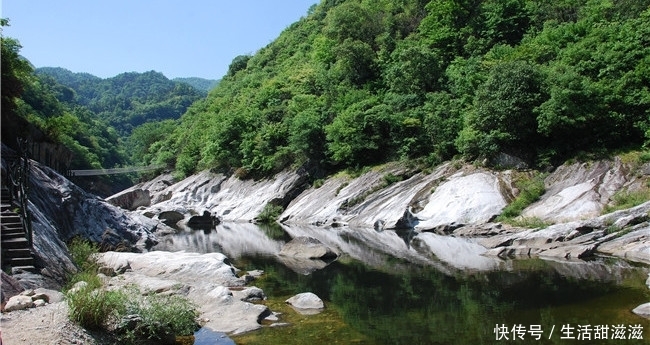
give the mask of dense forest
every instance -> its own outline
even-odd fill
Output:
[[[456,157],[487,164],[499,164],[495,159],[504,153],[521,159],[530,167],[547,168],[575,156],[607,155],[622,149],[646,147],[650,142],[650,0],[397,0],[323,0],[298,21],[283,31],[278,38],[254,54],[234,57],[226,75],[215,85],[200,80],[170,81],[158,72],[126,73],[107,80],[58,68],[35,69],[19,56],[20,45],[14,39],[2,37],[2,109],[4,122],[6,112],[28,120],[74,150],[78,167],[113,167],[127,162],[138,164],[165,163],[183,176],[201,169],[236,170],[243,176],[261,176],[309,163],[330,172],[365,167],[393,160],[419,160],[430,165]],[[191,82],[211,90],[208,95],[186,84]]]
[[[199,90],[203,91],[208,92],[218,85],[219,80],[212,80],[203,78],[193,77],[188,77],[186,78],[177,78],[171,79],[174,81],[188,84]]]
[[[584,154],[607,154],[622,148],[639,148],[650,140],[650,1],[624,0],[434,0],[369,1],[365,0],[323,0],[267,46],[250,56],[236,56],[227,73],[207,99],[194,103],[171,134],[149,146],[147,160],[171,164],[183,175],[202,169],[238,169],[245,174],[266,175],[290,166],[312,162],[330,171],[374,165],[390,160],[422,158],[431,165],[456,156],[489,163],[502,152],[517,157],[536,167],[549,167],[569,157]]]
[[[103,119],[123,136],[128,136],[133,129],[146,122],[152,122],[179,118],[193,102],[206,96],[207,91],[199,90],[184,82],[178,82],[170,80],[161,73],[153,71],[142,73],[131,72],[121,74],[111,78],[104,79],[85,73],[73,73],[65,68],[39,68],[35,70],[36,75],[46,80],[51,79],[58,83],[75,91],[61,101],[83,105]]]

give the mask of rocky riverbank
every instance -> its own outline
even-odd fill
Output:
[[[135,212],[183,230],[192,218],[203,215],[225,222],[254,222],[269,204],[280,208],[279,221],[286,226],[314,226],[325,229],[348,227],[352,229],[373,229],[377,231],[411,229],[417,235],[431,232],[442,236],[479,238],[478,243],[488,249],[486,254],[503,257],[542,256],[560,258],[583,258],[593,255],[611,255],[650,265],[650,202],[632,209],[604,214],[608,206],[613,205],[617,196],[638,193],[650,194],[650,164],[617,157],[611,160],[566,164],[547,174],[533,171],[491,170],[449,161],[427,172],[399,164],[391,164],[376,168],[355,177],[341,174],[308,185],[309,173],[305,170],[284,172],[270,179],[258,180],[243,180],[205,171],[178,182],[168,174],[134,187],[131,193],[149,195],[150,203]],[[493,221],[520,193],[518,181],[542,177],[545,191],[537,201],[523,209],[519,218],[522,224],[529,219],[547,225],[543,228],[517,227]]]
[[[335,256],[344,253],[373,266],[378,253],[438,267],[443,272],[498,269],[506,258],[544,257],[559,260],[579,260],[597,255],[613,256],[644,264],[650,264],[650,201],[632,208],[606,213],[618,195],[647,191],[650,182],[650,164],[617,158],[605,161],[566,164],[547,174],[533,171],[491,170],[455,162],[450,162],[425,171],[400,164],[390,164],[370,170],[357,176],[342,174],[314,181],[308,170],[286,171],[268,179],[246,180],[205,171],[177,182],[169,174],[133,187],[108,202],[85,192],[52,170],[33,162],[30,208],[34,226],[34,250],[38,271],[13,274],[23,288],[48,287],[59,288],[63,277],[75,270],[64,242],[75,236],[81,236],[102,244],[103,248],[140,252],[145,251],[168,235],[198,225],[212,228],[220,222],[243,222],[242,226],[257,220],[261,213],[274,209],[286,234],[292,237],[313,237],[325,244]],[[119,287],[130,281],[146,292],[185,294],[201,306],[206,327],[230,333],[248,332],[259,327],[261,320],[273,315],[266,307],[249,303],[249,298],[263,298],[263,292],[249,285],[257,273],[241,274],[223,254],[170,253],[156,252],[138,254],[109,252],[99,257],[107,272],[115,272],[115,277],[104,277],[108,286]],[[518,227],[495,221],[497,215],[521,193],[518,181],[542,177],[545,191],[538,200],[524,209],[519,219],[534,219],[548,225],[535,228]],[[246,248],[255,248],[269,255],[280,254],[284,242],[272,240],[253,229],[246,235],[251,238]],[[278,256],[296,270],[305,274],[328,265],[324,260],[310,260],[310,265],[295,264],[293,255]],[[373,253],[363,253],[350,238],[372,245]],[[3,284],[3,299],[10,297]]]

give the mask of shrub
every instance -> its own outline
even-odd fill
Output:
[[[544,175],[539,175],[530,179],[525,179],[517,182],[516,185],[520,192],[518,196],[507,206],[506,206],[497,220],[502,221],[508,221],[515,217],[519,216],[526,207],[538,200],[545,191],[544,180]]]
[[[118,318],[124,313],[125,309],[124,301],[125,297],[124,293],[117,291],[109,291],[93,288],[90,284],[76,292],[70,292],[66,295],[69,308],[69,315],[72,320],[87,329],[96,330],[104,328],[111,322]]]
[[[285,209],[280,205],[276,205],[272,203],[267,203],[263,210],[261,212],[256,218],[257,222],[265,224],[271,223],[275,222]]]
[[[170,336],[175,336],[192,335],[198,328],[196,320],[198,313],[195,306],[187,299],[181,296],[175,295],[152,295],[143,297],[138,294],[136,289],[133,289],[134,293],[129,294],[126,303],[126,315],[135,315],[139,316],[137,324],[133,327],[125,330],[121,337],[124,343],[129,344],[140,344],[143,339],[151,341],[160,340]]]
[[[85,271],[90,270],[94,271],[96,268],[96,263],[90,259],[92,255],[99,252],[99,247],[95,244],[88,240],[84,239],[80,237],[74,237],[68,245],[68,249],[74,263],[81,271]]]

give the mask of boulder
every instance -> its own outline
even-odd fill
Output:
[[[10,298],[21,293],[24,289],[17,280],[13,277],[7,274],[3,271],[0,271],[1,278],[1,282],[0,286],[1,290],[1,303],[4,304]]]
[[[186,225],[192,229],[211,230],[215,228],[215,226],[219,224],[220,220],[209,212],[205,210],[202,215],[198,215],[190,217]]]
[[[138,186],[144,189],[150,188],[152,196],[152,205],[141,211],[157,214],[162,210],[172,210],[180,208],[187,210],[206,210],[216,219],[227,221],[253,221],[262,211],[269,202],[285,205],[296,195],[305,188],[306,172],[302,171],[297,172],[289,171],[282,172],[271,178],[242,180],[234,176],[228,176],[207,171],[202,171],[176,183],[168,178]]]
[[[142,206],[149,206],[151,203],[151,199],[148,191],[140,189],[135,189],[133,190],[129,190],[123,191],[107,198],[106,197],[106,201],[114,205],[127,210],[134,210]]]
[[[284,245],[278,255],[300,259],[323,259],[325,260],[336,259],[340,254],[326,246],[319,240],[311,237],[305,237],[301,236],[294,239]]]
[[[4,309],[5,312],[9,312],[13,311],[26,309],[34,307],[34,304],[31,296],[17,295],[10,298],[7,302]]]
[[[647,303],[640,305],[631,311],[634,313],[640,316],[650,319],[650,303]]]
[[[169,226],[174,226],[180,221],[184,219],[184,215],[177,211],[172,211],[164,211],[159,213],[158,215],[158,219],[162,221],[164,223]]]
[[[525,217],[534,217],[554,223],[574,221],[599,216],[614,194],[625,186],[631,184],[635,178],[629,172],[629,168],[617,157],[612,161],[607,160],[584,163],[565,164],[559,167],[545,179],[545,187],[546,191],[539,201],[526,208],[521,214]]]
[[[315,259],[286,256],[284,255],[279,255],[278,257],[282,264],[289,268],[295,272],[304,275],[308,275],[316,271],[324,268],[329,265],[329,263],[320,259]]]
[[[286,300],[285,302],[290,305],[296,310],[301,313],[306,314],[312,314],[320,312],[324,307],[324,303],[318,296],[313,293],[309,292],[305,292],[294,296]]]
[[[133,250],[142,250],[156,242],[155,232],[165,226],[156,220],[150,219],[138,214],[128,212],[84,191],[55,171],[32,161],[30,176],[29,210],[32,218],[35,265],[40,268],[42,273],[56,281],[58,285],[51,288],[60,288],[64,278],[78,271],[71,259],[65,242],[76,236],[82,237],[97,243],[101,243],[107,247],[125,246]]]
[[[34,296],[40,296],[45,295],[48,299],[44,299],[49,303],[56,303],[60,302],[64,300],[64,294],[59,291],[48,289],[40,288],[34,289],[35,295],[31,297],[34,299],[35,298]]]
[[[266,300],[267,298],[262,289],[252,286],[254,287],[249,287],[239,291],[235,291],[232,293],[234,297],[242,301],[249,302]]]
[[[642,262],[646,264],[650,264],[650,224],[646,223],[631,228],[628,233],[619,236],[598,246],[598,252],[619,257],[638,262]]]

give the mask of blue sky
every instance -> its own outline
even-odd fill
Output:
[[[272,41],[292,23],[307,15],[309,7],[320,0],[283,0],[279,1],[253,0],[12,0],[2,0],[2,18],[10,18],[10,27],[4,27],[3,35],[18,39],[23,47],[21,53],[37,67],[63,67],[75,72],[87,72],[103,78],[111,77],[124,72],[143,72],[153,70],[164,73],[168,78],[183,77],[199,77],[218,80],[225,74],[232,59],[238,55],[252,54]]]

